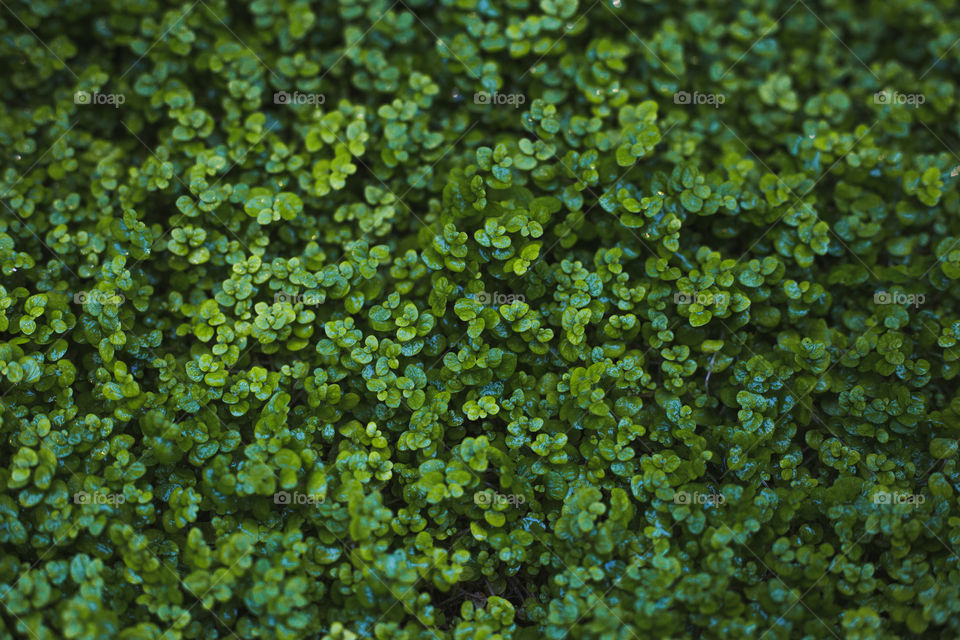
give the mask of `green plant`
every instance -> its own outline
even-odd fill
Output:
[[[960,634],[960,393],[960,233],[957,8],[946,0],[777,2],[531,0],[160,2],[16,0],[0,11],[0,59],[4,64],[0,136],[0,639],[335,639],[738,638],[919,638]]]

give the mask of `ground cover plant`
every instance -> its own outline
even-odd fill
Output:
[[[949,638],[960,636],[960,392],[959,9],[952,0],[585,0],[183,0],[3,0],[0,14],[0,638],[43,640],[347,640]]]

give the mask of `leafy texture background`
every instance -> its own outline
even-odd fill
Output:
[[[5,0],[0,20],[0,638],[42,640],[333,639],[424,640],[699,638],[950,638],[960,636],[960,507],[958,503],[960,231],[958,93],[960,14],[953,0],[642,1],[638,0],[160,1]]]

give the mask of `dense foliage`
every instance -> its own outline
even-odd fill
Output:
[[[959,11],[952,0],[597,0],[252,0],[7,0],[0,11],[0,270],[0,637],[38,640],[323,639],[427,640],[695,638],[907,638],[960,636],[960,392],[960,206]]]

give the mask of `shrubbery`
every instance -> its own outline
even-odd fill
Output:
[[[3,6],[0,219],[0,638],[142,640],[293,639],[832,638],[955,637],[960,634],[960,392],[960,235],[957,7],[949,0],[695,1],[464,0],[187,2],[10,0]]]

